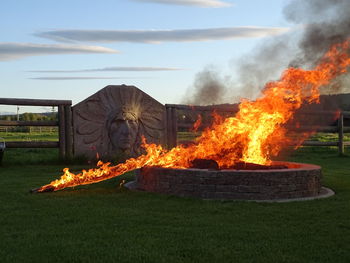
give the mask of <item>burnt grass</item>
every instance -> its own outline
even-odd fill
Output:
[[[350,156],[339,157],[336,148],[317,148],[305,147],[292,154],[288,160],[322,165],[323,171],[323,184],[336,192],[335,196],[325,199],[309,201],[284,203],[262,203],[238,201],[209,201],[142,192],[132,192],[119,185],[124,181],[133,180],[133,173],[96,184],[44,194],[30,194],[29,190],[48,183],[53,179],[57,179],[65,165],[55,161],[57,150],[47,150],[42,154],[39,149],[26,154],[17,150],[8,150],[5,154],[2,167],[0,167],[0,262],[211,262],[349,262],[350,254]],[[70,164],[71,169],[77,171],[90,165]]]

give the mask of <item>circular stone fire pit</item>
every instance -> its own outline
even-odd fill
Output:
[[[320,196],[321,190],[321,168],[316,165],[286,162],[274,162],[273,165],[282,165],[289,168],[262,170],[224,170],[192,169],[177,169],[154,167],[145,167],[137,171],[136,176],[136,180],[131,188],[147,191],[161,193],[170,194],[183,197],[194,197],[206,199],[247,200],[268,200],[291,199]]]

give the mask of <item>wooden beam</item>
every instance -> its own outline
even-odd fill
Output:
[[[177,128],[178,126],[178,130],[183,129],[187,131],[189,131],[192,127],[193,129],[194,122],[190,122],[192,123],[178,123]],[[201,131],[205,128],[203,127],[208,127],[211,125],[209,124],[207,125],[202,123],[201,124],[198,128],[198,129],[196,130]]]
[[[59,128],[59,157],[62,161],[63,160],[66,158],[66,145],[65,126],[65,112],[64,107],[65,106],[61,105],[59,107],[58,105],[58,110]]]
[[[334,111],[318,110],[300,110],[300,111],[295,113],[296,116],[303,115],[327,115],[336,116],[337,112],[338,111]]]
[[[308,126],[304,126],[297,128],[293,126],[286,126],[287,130],[292,131],[298,132],[313,131],[327,133],[338,133],[338,127],[336,126],[324,126],[318,127]],[[192,128],[194,124],[194,122],[189,122],[183,123],[183,122],[177,124],[178,129],[184,129],[188,130]],[[211,125],[211,123],[202,123],[198,129],[198,131],[200,131],[204,130],[204,128],[212,126]],[[345,133],[350,132],[350,127],[343,127],[344,134]]]
[[[72,118],[72,113],[71,106],[67,105],[65,107],[64,105],[65,117],[65,131],[66,149],[66,157],[67,159],[71,159],[73,155],[73,141]]]
[[[173,104],[166,104],[164,105],[168,108],[175,108],[179,110],[199,111],[215,111],[213,110],[220,112],[231,112],[235,113],[238,111],[238,107],[234,105],[236,105],[237,104],[229,105],[211,105],[205,106],[193,105]]]
[[[342,114],[343,112],[343,117],[346,118],[350,118],[350,111],[343,111]]]
[[[59,147],[59,143],[56,141],[39,141],[41,142],[33,141],[6,141],[5,144],[6,144],[6,148],[57,148]]]
[[[0,104],[7,105],[19,105],[38,106],[51,106],[68,105],[72,105],[72,101],[70,100],[60,100],[40,99],[30,99],[10,98],[0,98]]]
[[[172,148],[172,130],[171,113],[171,107],[166,107],[166,131],[167,141],[166,139],[167,148],[170,149]]]
[[[312,128],[311,126],[306,126],[298,128],[292,127],[289,128],[288,125],[286,128],[291,131],[297,131],[295,132],[301,131],[299,132],[310,131],[315,131],[321,133],[338,133],[339,131],[339,127],[335,126],[324,126],[316,128]],[[346,132],[350,132],[350,127],[347,127],[343,126],[343,132],[348,133]]]
[[[176,108],[171,107],[167,106],[166,109],[166,123],[167,143],[167,148],[170,149],[176,146],[177,144],[177,133],[178,129],[177,124],[177,112]]]
[[[338,142],[330,142],[314,141],[304,141],[302,144],[302,146],[338,146]]]
[[[297,128],[297,127],[290,126],[286,126],[286,129],[290,131],[300,132],[311,131],[321,132],[328,133],[337,133],[338,131],[338,127],[336,126],[322,126],[318,127],[308,126],[302,126]]]
[[[172,147],[176,147],[177,145],[177,134],[178,130],[177,119],[177,110],[176,108],[172,108],[171,113],[171,118],[172,126],[171,124],[172,132]]]
[[[0,126],[58,126],[58,121],[8,121],[0,120]]]

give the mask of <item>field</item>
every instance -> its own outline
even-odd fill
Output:
[[[58,132],[52,131],[54,132],[0,132],[0,138],[6,139],[4,140],[6,141],[58,141]]]
[[[1,228],[0,257],[2,262],[175,262],[348,262],[350,257],[350,156],[339,157],[336,148],[326,147],[303,147],[289,156],[287,160],[318,164],[323,167],[323,184],[336,192],[335,196],[325,199],[301,202],[281,203],[262,203],[238,201],[211,201],[162,195],[150,193],[129,191],[121,185],[123,181],[133,180],[133,172],[101,183],[44,194],[30,194],[29,190],[47,183],[59,177],[65,165],[57,161],[57,149],[8,149],[5,153],[3,165],[0,169],[0,218]],[[69,165],[74,172],[92,166],[87,163],[82,165],[73,164]]]

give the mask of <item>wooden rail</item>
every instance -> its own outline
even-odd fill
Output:
[[[167,128],[167,144],[168,148],[174,147],[178,144],[177,137],[177,132],[183,130],[190,130],[193,126],[194,122],[180,123],[177,122],[177,110],[194,111],[204,111],[229,112],[234,114],[238,111],[238,107],[235,107],[235,105],[220,105],[220,107],[216,108],[215,105],[211,106],[194,106],[188,105],[166,104]],[[350,146],[350,142],[344,142],[344,133],[350,133],[350,127],[344,127],[344,119],[350,119],[350,111],[343,111],[339,113],[338,122],[337,126],[322,126],[318,127],[310,126],[305,126],[298,128],[293,127],[289,126],[288,129],[298,132],[313,131],[329,133],[338,133],[338,141],[332,142],[306,141],[301,145],[306,146],[338,146],[338,150],[340,155],[344,155],[344,146]],[[336,116],[336,112],[332,111],[304,111],[297,114],[300,115],[313,115],[332,116]],[[205,121],[198,129],[200,131],[211,125]]]
[[[318,127],[312,126],[305,126],[297,128],[293,126],[286,126],[287,129],[291,131],[300,132],[313,131],[327,133],[338,133],[339,128],[336,126],[322,126]],[[188,130],[192,128],[194,124],[194,122],[189,122],[191,123],[178,123],[178,129],[179,131],[184,130]],[[202,131],[207,127],[208,127],[212,124],[210,123],[201,123],[203,124],[199,126],[198,131]],[[344,125],[343,129],[343,133],[350,133],[350,127],[345,127]]]
[[[54,100],[32,99],[6,98],[0,98],[0,104],[4,105],[47,106],[58,106],[58,121],[0,121],[0,126],[58,126],[59,132],[59,142],[45,141],[40,142],[12,141],[6,141],[6,147],[11,148],[59,148],[59,158],[65,160],[70,159],[73,154],[73,142],[72,119],[72,112],[71,108],[72,102],[71,100]]]
[[[9,148],[58,148],[59,146],[59,142],[57,141],[42,141],[38,142],[34,141],[6,141],[6,147]]]
[[[8,121],[0,120],[0,126],[58,126],[58,122],[56,121]]]
[[[330,142],[314,141],[304,141],[302,145],[305,146],[339,146],[339,142]],[[343,145],[348,146],[350,145],[350,142],[343,142]]]
[[[72,105],[72,101],[70,100],[61,100],[41,99],[32,99],[12,98],[0,98],[0,104],[5,105],[12,105],[31,106],[51,106],[68,105]]]
[[[234,113],[238,112],[238,105],[236,104],[230,104],[214,105],[202,106],[196,105],[192,105],[174,104],[165,104],[166,108],[174,108],[178,110],[200,111],[209,111],[211,112],[215,110],[215,111],[222,112],[230,112]]]

